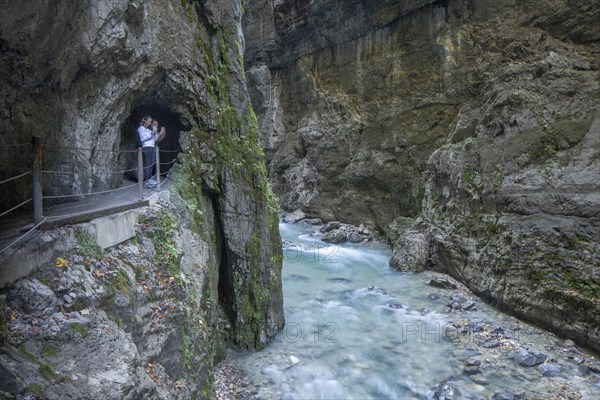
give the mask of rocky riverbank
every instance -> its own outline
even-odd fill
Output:
[[[258,388],[250,383],[245,372],[238,363],[230,359],[225,359],[215,366],[214,373],[214,379],[212,399],[217,400],[257,400],[261,398],[258,395]]]
[[[477,309],[477,304],[482,301],[459,282],[448,276],[425,271],[424,275],[433,289],[429,295],[431,300],[445,302],[448,313],[454,317],[452,323],[447,326],[444,335],[445,339],[459,345],[455,355],[464,363],[462,373],[449,377],[438,384],[434,391],[434,399],[446,399],[459,398],[463,394],[482,392],[491,379],[502,380],[508,384],[516,379],[528,381],[527,387],[522,390],[507,390],[494,393],[491,398],[495,400],[523,400],[532,398],[529,393],[540,393],[542,398],[555,399],[592,399],[600,390],[600,359],[594,355],[575,345],[574,341],[561,339],[551,333],[533,327],[507,315],[498,314],[494,321],[472,318],[468,315]],[[565,379],[565,375],[572,368],[579,372],[570,378]]]
[[[307,225],[307,232],[311,235],[321,235],[321,240],[327,243],[333,244],[350,243],[367,243],[380,238],[378,234],[372,231],[363,224],[357,226],[337,221],[330,221],[324,224],[320,218],[306,218],[306,215],[300,210],[290,213],[280,212],[283,221],[287,223],[297,223]]]

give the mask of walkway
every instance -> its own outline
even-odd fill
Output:
[[[170,183],[169,174],[161,174],[161,185],[155,189],[141,188],[138,183],[123,179],[122,184],[118,188],[98,192],[79,195],[53,196],[45,196],[42,192],[40,181],[43,174],[63,173],[44,170],[41,162],[36,165],[36,159],[41,160],[41,151],[44,146],[39,145],[39,141],[36,137],[33,142],[33,170],[0,182],[0,191],[3,184],[33,174],[33,196],[26,201],[0,214],[0,262],[32,238],[39,229],[49,229],[65,225],[86,222],[99,217],[113,214],[148,205],[148,198],[155,192],[167,189]],[[177,159],[175,150],[162,150],[157,148],[157,154],[169,153],[171,160],[165,163],[159,162],[152,165],[157,169],[170,169]],[[43,208],[43,199],[65,198],[66,203]],[[30,203],[34,204],[34,215],[19,213],[14,212]],[[28,144],[21,144],[10,146],[6,146],[4,150],[14,147],[24,147]],[[138,153],[138,165],[142,165],[141,152]],[[92,149],[71,149],[86,152]],[[110,173],[121,174],[125,171],[115,171]],[[141,181],[141,168],[138,177]],[[36,188],[36,176],[39,181]],[[38,223],[34,225],[34,216]],[[36,139],[38,144],[36,149]],[[138,152],[134,150],[128,152]]]

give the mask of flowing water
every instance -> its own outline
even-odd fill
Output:
[[[300,224],[280,224],[282,238],[296,243],[284,249],[283,285],[286,327],[263,352],[239,354],[229,353],[247,373],[260,398],[307,399],[372,399],[491,398],[498,392],[524,393],[530,398],[555,398],[569,393],[570,387],[583,394],[583,398],[600,399],[599,377],[584,366],[596,360],[576,349],[562,346],[563,341],[546,332],[534,328],[478,302],[475,311],[450,311],[446,304],[456,291],[437,289],[428,285],[427,276],[401,273],[387,267],[391,252],[387,247],[377,243],[354,245],[328,246],[319,240],[319,236],[307,234],[311,227]],[[544,377],[537,367],[521,367],[513,358],[519,348],[544,353],[559,372],[557,377]],[[465,372],[467,359],[481,361],[479,374],[468,376]],[[500,346],[488,349],[480,345],[491,338],[500,338]],[[444,388],[435,393],[437,384],[448,381]]]

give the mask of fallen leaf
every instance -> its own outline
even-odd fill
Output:
[[[65,259],[61,257],[57,257],[55,261],[55,263],[56,267],[61,268],[66,268],[68,265],[68,261]]]

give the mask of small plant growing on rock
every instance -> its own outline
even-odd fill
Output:
[[[79,250],[79,254],[84,257],[88,258],[99,259],[103,258],[103,254],[94,237],[90,234],[82,230],[77,230],[75,233],[75,238],[80,248]]]

